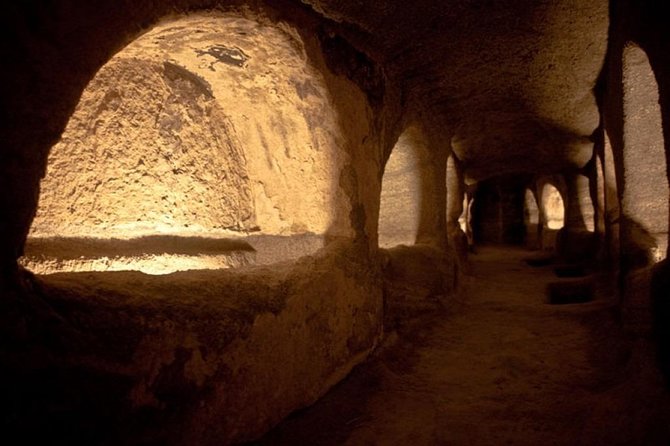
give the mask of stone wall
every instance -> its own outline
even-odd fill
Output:
[[[382,334],[381,274],[377,265],[366,260],[365,253],[342,244],[328,248],[318,256],[304,258],[294,263],[236,271],[199,271],[156,277],[135,272],[73,273],[27,279],[34,294],[53,310],[49,323],[37,327],[30,323],[29,336],[49,338],[47,345],[35,337],[30,344],[15,342],[15,350],[1,353],[6,376],[0,386],[4,397],[0,415],[5,432],[13,432],[29,444],[54,438],[73,444],[178,444],[221,445],[253,440],[296,409],[311,404],[367,356]]]
[[[421,195],[422,197],[421,178],[422,166],[425,162],[425,156],[421,153],[427,149],[417,145],[408,131],[401,135],[385,165],[381,191],[379,225],[379,247],[392,247],[400,244],[411,245],[415,243],[419,227]]]
[[[663,96],[665,78],[662,68],[666,50],[661,50],[669,40],[664,24],[660,24],[653,2],[639,4],[621,0],[612,5],[613,23],[603,111],[606,135],[605,154],[611,150],[616,176],[616,190],[618,194],[620,219],[620,236],[611,240],[618,245],[623,286],[622,293],[624,320],[630,330],[639,334],[649,334],[654,320],[651,284],[655,263],[667,255],[668,210],[667,155],[668,151],[667,130],[667,101]]]
[[[249,439],[296,407],[312,401],[372,348],[380,330],[379,260],[376,256],[382,174],[388,155],[410,116],[428,117],[445,142],[432,145],[427,184],[438,182],[449,149],[459,156],[468,185],[501,174],[562,172],[584,167],[591,159],[601,117],[611,141],[619,198],[626,203],[625,180],[647,148],[637,146],[626,161],[625,145],[641,135],[626,127],[626,120],[637,113],[627,109],[623,51],[630,40],[646,53],[658,87],[662,130],[670,135],[670,89],[669,36],[659,2],[558,0],[547,2],[372,2],[267,0],[274,8],[252,0],[170,0],[159,2],[56,0],[49,2],[13,2],[0,19],[9,36],[0,47],[3,64],[0,82],[3,116],[0,125],[0,275],[3,363],[12,377],[4,383],[27,420],[40,420],[55,429],[68,412],[50,413],[48,408],[76,408],[87,434],[95,435],[102,419],[120,436],[161,442],[165,425],[171,441],[203,443]],[[152,95],[166,98],[200,88],[195,102],[164,121],[163,145],[174,143],[173,123],[188,121],[189,110],[201,122],[212,118],[201,110],[220,110],[236,129],[205,124],[212,139],[222,132],[251,142],[261,155],[242,159],[236,145],[222,144],[234,164],[206,166],[232,170],[231,177],[214,176],[229,192],[230,205],[215,209],[217,227],[251,228],[258,225],[259,214],[270,216],[269,232],[306,231],[313,222],[331,241],[344,240],[339,254],[331,244],[318,258],[260,273],[248,271],[223,276],[215,291],[225,294],[228,286],[246,300],[232,304],[179,294],[199,293],[213,283],[209,275],[173,282],[122,274],[117,282],[94,274],[40,282],[17,267],[38,203],[40,182],[46,171],[49,151],[57,143],[91,79],[112,56],[164,18],[213,8],[257,25],[283,30],[273,44],[293,57],[279,61],[271,49],[259,50],[250,33],[236,35],[237,44],[210,44],[181,51],[182,59],[135,67],[156,82]],[[224,79],[266,96],[273,109],[260,120],[271,130],[260,131],[241,117],[234,123],[229,102],[214,104],[206,92],[217,83],[208,75],[221,69],[235,74]],[[290,136],[308,133],[313,148],[336,148],[332,171],[318,167],[311,173],[327,182],[324,190],[309,182],[301,169],[309,151],[296,150]],[[311,68],[284,84],[267,75],[260,84],[241,69],[263,59],[283,64],[290,60]],[[633,297],[667,296],[667,282],[650,280],[667,267],[667,260],[650,272],[628,277],[643,293]],[[446,223],[441,205],[420,211],[420,223],[432,228],[436,241]],[[622,207],[621,251],[627,260],[636,255],[634,239],[622,226],[636,215]],[[283,170],[292,182],[253,183],[253,173]],[[300,100],[287,104],[274,93],[291,88]],[[296,106],[301,119],[281,119],[276,112]],[[659,144],[656,124],[652,145],[669,153],[670,138]],[[255,111],[251,94],[237,104],[240,110]],[[432,205],[445,196],[442,186],[432,185]],[[308,189],[320,198],[314,205],[299,198]],[[102,129],[111,132],[115,123],[102,112]],[[668,200],[667,185],[654,190],[653,197]],[[323,85],[304,83],[314,69]],[[29,422],[18,427],[28,434],[37,430]],[[307,220],[286,213],[294,205]],[[182,224],[176,209],[161,208]],[[657,311],[656,328],[669,320]],[[606,50],[610,53],[606,70],[601,73]],[[499,222],[515,220],[499,211]],[[176,37],[183,30],[171,29],[165,36]],[[129,413],[139,424],[124,424]],[[323,203],[336,212],[323,215]],[[324,358],[313,351],[334,353]],[[141,425],[155,430],[133,431]],[[207,354],[200,345],[212,343]]]
[[[215,229],[251,229],[257,224],[245,154],[239,143],[234,127],[209,92],[179,69],[144,59],[126,56],[115,58],[100,71],[86,90],[61,142],[52,149],[46,177],[41,183],[40,206],[31,230],[31,236],[93,236],[104,237],[140,235],[170,231],[181,232],[205,232]]]
[[[166,21],[126,47],[101,69],[88,86],[60,142],[51,150],[46,178],[41,183],[40,207],[31,232],[32,236],[83,235],[103,237],[143,235],[149,233],[206,233],[230,231],[259,231],[267,234],[333,231],[334,215],[349,213],[346,197],[336,182],[347,156],[340,149],[343,140],[323,77],[308,63],[299,37],[277,27],[238,17],[211,13]]]
[[[315,401],[373,349],[382,332],[381,267],[375,253],[383,157],[400,121],[397,94],[374,63],[334,31],[323,31],[328,23],[303,6],[281,8],[281,12],[255,5],[242,9],[225,2],[177,1],[157,4],[54,2],[52,10],[29,10],[18,4],[3,18],[15,41],[2,86],[3,108],[13,109],[12,117],[2,123],[0,254],[3,264],[0,279],[0,360],[9,379],[3,383],[2,427],[28,439],[44,436],[83,445],[104,441],[174,444],[222,444],[253,439],[294,410]],[[224,189],[228,203],[192,207],[202,226],[252,228],[268,213],[268,232],[319,230],[327,235],[328,246],[314,256],[281,264],[230,271],[177,273],[156,277],[124,272],[82,273],[36,278],[16,266],[38,202],[39,182],[46,169],[49,150],[58,141],[87,84],[110,57],[164,16],[216,4],[254,29],[269,29],[281,38],[269,48],[256,47],[252,33],[239,33],[240,46],[246,38],[252,47],[230,52],[207,44],[201,56],[187,48],[193,59],[149,61],[134,56],[123,61],[131,70],[102,72],[110,84],[117,76],[141,76],[152,85],[147,90],[128,92],[128,103],[97,91],[81,98],[104,106],[73,122],[76,131],[65,135],[67,143],[95,130],[113,135],[115,144],[103,150],[115,169],[130,161],[133,172],[145,172],[139,157],[121,159],[125,139],[145,138],[137,128],[150,123],[151,106],[139,106],[158,96],[168,108],[153,114],[160,144],[153,145],[143,162],[162,165],[149,185],[122,174],[123,190],[142,195],[161,182],[172,202],[158,210],[183,225],[180,213],[188,209],[170,183],[174,169],[208,201]],[[242,100],[217,101],[211,66],[241,73],[230,82],[243,84],[249,94]],[[243,54],[252,56],[246,63],[289,64],[298,74],[286,79],[275,78],[269,68],[261,72],[262,82],[245,76],[238,65]],[[100,165],[94,149],[76,144],[87,156],[85,174],[93,180]],[[235,140],[234,134],[255,146],[254,162],[233,143],[214,144],[213,139]],[[136,119],[114,121],[104,107],[132,107]],[[53,191],[86,190],[90,182],[72,183],[61,177]],[[272,187],[252,183],[254,173],[284,172],[273,179]],[[242,122],[259,105],[264,129]],[[91,202],[77,210],[82,218],[108,207]],[[173,166],[162,154],[168,145],[182,166]],[[191,150],[224,151],[225,158],[194,154]],[[180,94],[190,100],[188,107],[171,108]],[[200,174],[210,176],[212,191],[197,180]],[[207,131],[199,136],[191,133],[195,122]],[[286,89],[291,89],[293,101],[281,102]],[[291,139],[302,135],[310,137],[302,146]],[[253,99],[266,98],[272,105],[254,104]],[[297,119],[285,110],[298,106]],[[125,211],[151,214],[140,207]],[[235,107],[245,112],[233,117]],[[308,163],[315,172],[303,171]],[[280,49],[291,54],[282,59]]]

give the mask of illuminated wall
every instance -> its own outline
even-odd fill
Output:
[[[421,183],[420,179],[421,165],[420,153],[409,132],[405,132],[400,137],[394,148],[386,164],[382,181],[379,222],[379,247],[389,247],[401,244],[413,245],[416,240],[419,224],[419,208],[421,201]]]
[[[564,224],[565,207],[563,199],[558,189],[551,184],[545,183],[542,189],[542,195],[541,200],[542,208],[545,218],[545,223],[546,227],[553,230],[557,230],[563,228]]]
[[[42,182],[39,209],[31,230],[32,237],[47,236],[130,237],[157,233],[222,235],[258,230],[267,234],[323,233],[330,228],[335,212],[348,213],[348,206],[337,184],[342,158],[336,117],[321,75],[307,63],[301,41],[289,31],[243,18],[209,14],[192,16],[163,23],[127,46],[100,70],[84,92],[60,142],[51,151],[46,176]]]

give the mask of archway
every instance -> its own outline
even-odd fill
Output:
[[[411,131],[406,130],[401,134],[386,163],[382,179],[378,232],[379,236],[379,247],[386,248],[398,245],[414,245],[419,230],[422,194],[422,186],[421,173],[426,161],[425,148],[418,144]]]
[[[543,216],[542,245],[543,250],[552,250],[556,248],[556,239],[558,231],[564,227],[565,211],[565,204],[561,193],[558,188],[549,182],[545,182],[541,185],[540,210]]]
[[[307,63],[300,39],[283,29],[237,16],[203,13],[161,23],[126,47],[100,70],[84,92],[60,143],[52,148],[37,215],[32,226],[23,263],[37,272],[132,269],[161,274],[183,269],[231,267],[297,258],[323,247],[323,235],[333,227],[338,213],[348,212],[348,204],[336,181],[343,164],[337,115],[329,103],[329,95],[321,74]]]
[[[475,243],[511,244],[518,245],[523,243],[526,233],[524,212],[525,206],[525,190],[529,180],[529,174],[521,173],[512,175],[508,174],[492,177],[478,182],[472,207],[472,226],[474,233]]]
[[[622,60],[623,108],[623,143],[621,149],[622,178],[619,193],[621,197],[622,237],[622,249],[623,261],[626,268],[635,268],[658,262],[666,257],[668,242],[668,182],[664,139],[658,87],[655,76],[645,51],[636,44],[630,43],[623,48]]]

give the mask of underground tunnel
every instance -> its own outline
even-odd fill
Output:
[[[659,2],[626,0],[479,1],[182,0],[142,3],[71,0],[38,0],[10,4],[3,17],[0,141],[0,421],[6,436],[27,444],[118,445],[399,445],[584,444],[667,445],[670,441],[670,272],[667,259],[669,215],[670,37]]]

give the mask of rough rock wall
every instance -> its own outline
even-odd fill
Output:
[[[461,0],[446,4],[427,1],[404,3],[382,1],[371,4],[343,1],[318,0],[307,2],[288,1],[272,2],[278,7],[268,16],[298,24],[303,35],[319,34],[331,62],[343,55],[336,64],[378,104],[388,95],[388,80],[403,89],[403,108],[422,108],[444,127],[458,125],[459,157],[468,161],[467,170],[476,175],[499,173],[505,168],[551,168],[560,163],[581,163],[589,150],[588,137],[597,125],[598,116],[592,90],[604,57],[608,19],[607,0],[585,3],[579,0],[499,2],[476,2]],[[102,0],[93,4],[83,0],[54,1],[40,8],[30,3],[13,3],[2,18],[11,38],[2,50],[6,64],[1,85],[9,114],[1,136],[7,147],[0,190],[19,191],[0,195],[2,209],[17,209],[2,225],[2,233],[8,234],[1,251],[10,265],[18,257],[36,207],[38,184],[46,162],[46,152],[59,138],[84,86],[108,57],[167,14],[213,7],[228,8],[248,2],[241,0],[175,0],[121,5],[115,0]],[[372,137],[344,143],[368,150],[378,150]],[[362,184],[376,184],[376,170],[355,173]],[[340,42],[355,41],[359,51],[339,53]],[[369,215],[364,224],[373,238],[377,215]],[[377,64],[384,63],[385,80],[378,77],[379,67],[365,57],[371,54]],[[343,121],[364,118],[356,115],[339,117]],[[249,9],[259,9],[262,2],[249,2]],[[342,101],[334,96],[333,102],[338,108]]]
[[[634,40],[638,42],[647,54],[658,85],[658,92],[664,138],[665,158],[666,166],[670,165],[670,51],[670,30],[667,25],[667,15],[664,11],[665,4],[651,1],[643,2],[638,2],[630,0],[619,0],[616,4],[621,8],[616,12],[617,21],[623,22],[622,29],[628,32],[625,36],[632,36]],[[659,361],[668,381],[670,381],[670,298],[670,279],[670,261],[667,257],[652,268],[651,294],[652,330],[657,343],[659,355]],[[667,189],[664,196],[668,197]]]
[[[168,63],[122,56],[105,65],[88,86],[60,142],[51,151],[47,174],[41,185],[40,206],[31,231],[34,236],[77,235],[105,237],[171,231],[205,231],[213,229],[250,229],[255,226],[255,215],[244,153],[231,124],[207,87],[192,74]]]
[[[430,122],[415,118],[406,124],[385,161],[382,180],[379,221],[379,246],[386,248],[401,244],[407,245],[418,244],[431,245],[440,249],[447,248],[447,162],[449,146],[443,135],[430,127]]]
[[[268,233],[325,232],[333,225],[336,213],[348,213],[349,204],[337,181],[347,157],[342,149],[343,139],[337,112],[331,105],[331,94],[322,76],[309,61],[300,37],[288,27],[274,26],[239,17],[227,17],[214,14],[188,17],[156,28],[135,43],[133,51],[152,54],[160,58],[169,58],[201,77],[209,84],[216,99],[226,111],[239,139],[246,158],[256,212],[256,221],[261,231]]]
[[[82,91],[102,65],[114,54],[163,17],[201,9],[216,7],[224,11],[233,11],[247,17],[255,17],[265,24],[283,22],[297,25],[297,33],[310,41],[306,46],[307,58],[312,61],[320,58],[317,69],[321,71],[339,67],[335,75],[324,74],[329,91],[339,93],[331,97],[329,104],[339,112],[338,126],[351,128],[342,141],[341,149],[357,157],[345,174],[329,178],[336,184],[343,185],[345,202],[359,193],[360,185],[378,183],[380,162],[375,154],[380,134],[386,133],[384,122],[374,129],[369,128],[370,110],[365,106],[353,105],[359,100],[367,100],[352,81],[351,66],[340,63],[330,54],[324,54],[318,36],[325,20],[300,4],[284,4],[278,9],[271,9],[259,3],[251,3],[243,11],[238,1],[216,0],[172,0],[158,3],[120,4],[116,1],[106,0],[94,4],[81,0],[55,2],[43,7],[21,3],[13,4],[1,19],[10,37],[2,42],[0,51],[7,62],[0,84],[3,100],[2,109],[8,113],[0,128],[3,144],[0,178],[0,208],[8,210],[0,222],[0,262],[14,272],[37,207],[39,183],[46,168],[48,151],[57,142],[78,102]],[[350,236],[351,217],[361,211],[346,212],[341,209],[335,217],[333,234]],[[357,225],[367,229],[371,237],[376,236],[376,206],[372,200],[372,217]],[[358,147],[364,147],[364,152],[355,155]],[[363,79],[370,76],[361,71]],[[372,77],[379,79],[378,75],[371,72]]]
[[[663,79],[660,67],[660,56],[653,51],[659,42],[658,30],[653,26],[644,26],[640,20],[644,17],[646,9],[653,9],[652,5],[638,5],[624,0],[613,5],[614,22],[603,108],[605,127],[607,133],[606,144],[607,153],[611,149],[616,175],[616,183],[621,215],[621,252],[624,269],[644,265],[665,257],[667,249],[668,213],[667,141],[663,134],[668,125],[662,117],[667,107],[661,97],[662,88],[657,79]],[[652,57],[646,52],[652,49]]]
[[[0,385],[3,396],[0,424],[5,432],[18,433],[27,444],[55,441],[78,445],[107,444],[224,445],[253,440],[296,409],[311,404],[363,360],[378,341],[382,331],[381,275],[378,266],[369,263],[349,245],[329,246],[319,257],[304,257],[295,264],[282,264],[269,268],[258,267],[243,273],[236,271],[197,271],[157,277],[134,272],[62,274],[29,281],[35,293],[64,318],[55,320],[41,335],[51,338],[48,353],[37,345],[19,355],[1,355],[7,378]]]
[[[422,197],[422,184],[421,180],[422,164],[426,162],[422,147],[418,147],[410,134],[406,132],[400,136],[386,164],[382,181],[379,221],[379,247],[392,247],[400,244],[411,245],[415,243],[419,227],[420,209]]]
[[[524,224],[526,229],[525,236],[525,245],[531,249],[540,249],[541,247],[540,238],[542,233],[541,226],[542,222],[540,218],[540,212],[538,203],[535,192],[529,188],[524,192]]]
[[[87,2],[78,0],[50,4],[54,8],[33,12],[21,5],[13,5],[7,17],[19,48],[9,59],[12,76],[2,87],[9,90],[8,107],[16,112],[1,128],[7,145],[0,167],[0,208],[11,210],[1,222],[0,253],[4,262],[0,285],[2,363],[13,378],[5,388],[12,399],[2,407],[11,413],[26,409],[12,429],[40,436],[31,421],[36,412],[48,413],[40,418],[54,438],[136,435],[137,442],[161,443],[216,444],[250,439],[298,407],[311,403],[365,357],[380,336],[382,314],[380,266],[370,254],[375,246],[382,159],[399,118],[397,96],[373,110],[363,86],[367,78],[379,81],[369,62],[335,33],[322,33],[321,22],[300,6],[261,16],[258,21],[266,25],[287,20],[305,40],[304,53],[296,52],[316,65],[330,94],[324,105],[307,85],[304,102],[319,109],[336,110],[336,147],[343,154],[341,171],[328,172],[328,183],[339,187],[345,204],[334,215],[327,233],[347,237],[337,252],[333,240],[318,257],[236,273],[188,273],[153,278],[125,273],[79,274],[45,285],[16,269],[15,260],[21,251],[35,207],[40,176],[46,166],[47,152],[60,135],[83,90],[96,71],[116,51],[166,13],[229,2],[179,0],[153,3]],[[239,53],[210,50],[202,54],[206,73],[225,65],[238,71]],[[297,179],[290,201],[314,193],[302,172],[293,172]],[[174,63],[197,75],[187,61]],[[211,52],[232,63],[213,62]],[[316,128],[330,121],[318,119],[310,125]],[[257,88],[250,100],[267,92]],[[274,85],[269,74],[263,86]],[[274,167],[292,169],[290,165],[277,163]],[[201,75],[214,89],[216,83]]]
[[[623,166],[622,191],[622,212],[629,218],[622,229],[627,236],[626,243],[637,244],[650,250],[651,260],[658,261],[666,257],[668,245],[668,181],[663,132],[658,92],[658,86],[647,56],[643,50],[634,44],[625,46],[622,53],[623,71],[623,149],[621,154]]]
[[[135,41],[104,66],[89,85],[61,141],[51,151],[47,177],[42,183],[41,205],[32,230],[33,235],[130,235],[152,232],[208,232],[225,229],[241,231],[259,229],[265,233],[325,232],[333,225],[334,214],[348,212],[346,200],[336,181],[345,157],[336,112],[329,105],[329,94],[321,76],[308,63],[298,38],[283,30],[239,17],[206,14],[165,22]]]
[[[668,205],[667,167],[670,150],[670,114],[668,55],[667,50],[670,40],[660,3],[621,0],[612,3],[613,24],[611,30],[606,84],[604,88],[603,114],[606,133],[606,154],[611,149],[615,173],[620,217],[620,237],[611,237],[611,242],[619,244],[611,250],[620,254],[621,291],[624,322],[629,331],[647,336],[653,329],[661,333],[670,319],[667,302],[668,291],[666,283],[657,276],[667,270],[667,260],[652,264],[667,255]],[[666,332],[659,341],[660,346],[670,352],[670,335]]]

